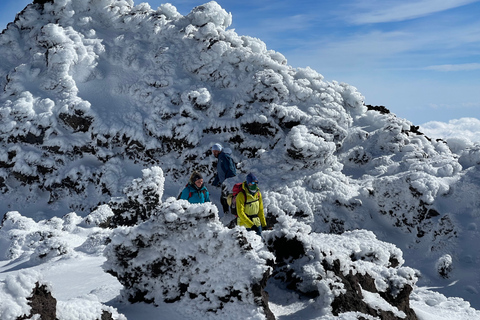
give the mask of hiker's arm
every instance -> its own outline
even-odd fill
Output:
[[[245,213],[245,198],[243,192],[240,192],[236,197],[236,202],[237,214],[240,219],[240,220],[244,222],[247,228],[251,228],[254,224]]]
[[[181,194],[180,199],[187,200],[189,199],[189,191],[187,187],[186,187],[182,190]]]
[[[220,184],[219,183],[218,173],[217,173],[214,178],[213,182],[212,183],[213,186],[217,186],[217,188]]]
[[[261,193],[259,191],[259,211],[258,215],[260,219],[262,227],[265,228],[267,225],[264,212],[263,201]]]

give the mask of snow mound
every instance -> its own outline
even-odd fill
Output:
[[[118,320],[125,320],[127,319],[114,308],[109,306],[104,305],[98,301],[97,297],[91,295],[66,301],[57,301],[52,295],[52,285],[44,281],[42,275],[37,271],[29,270],[27,271],[22,271],[14,275],[8,275],[4,281],[0,282],[0,298],[2,302],[0,305],[0,319],[5,320],[28,319],[47,319],[70,320],[84,319],[93,320],[103,318]]]
[[[268,307],[268,301],[262,305],[257,300],[262,301],[261,290],[265,285],[273,263],[274,257],[265,247],[257,236],[242,229],[226,229],[219,220],[216,207],[210,204],[189,205],[187,201],[169,198],[156,209],[148,220],[132,227],[118,227],[114,231],[105,252],[107,259],[104,269],[119,279],[124,286],[123,295],[131,302],[175,302],[181,300],[189,305],[189,312],[201,314],[207,319],[211,316],[210,312],[227,315],[228,305],[241,305],[246,315],[258,309],[263,314],[262,307]]]
[[[421,271],[423,284],[445,286],[445,279],[439,276],[434,264],[447,253],[455,261],[477,261],[480,255],[468,245],[478,239],[479,160],[478,146],[457,140],[443,141],[430,139],[408,120],[398,118],[383,107],[365,106],[360,92],[350,84],[326,81],[322,75],[309,68],[292,68],[281,53],[270,50],[260,39],[239,35],[230,28],[233,18],[214,1],[199,6],[183,17],[172,5],[166,4],[153,11],[146,2],[135,6],[132,0],[63,1],[36,1],[26,7],[0,35],[0,168],[0,202],[8,213],[2,231],[1,254],[12,259],[27,257],[33,265],[78,253],[100,254],[108,231],[100,231],[73,245],[61,239],[88,228],[143,225],[152,219],[162,198],[174,197],[193,170],[201,171],[208,185],[215,172],[215,160],[210,151],[211,144],[218,142],[230,149],[238,167],[238,180],[253,171],[259,179],[267,215],[275,233],[282,226],[274,223],[293,219],[317,233],[345,234],[353,230],[371,230],[381,240],[394,242],[405,251],[411,265]],[[451,270],[451,277],[468,277],[467,283],[478,283],[480,278],[474,263],[462,263]],[[477,286],[470,290],[448,289],[480,305]],[[167,214],[175,222],[175,215]]]
[[[377,240],[372,232],[362,230],[346,232],[341,235],[311,234],[309,228],[290,219],[286,219],[281,222],[283,228],[267,234],[268,246],[278,259],[274,273],[274,277],[286,283],[288,287],[316,299],[315,307],[322,310],[324,314],[332,314],[336,316],[346,312],[358,312],[375,316],[381,314],[381,318],[415,318],[415,314],[409,305],[409,296],[418,280],[415,271],[407,267],[402,267],[403,261],[402,252],[393,245]]]

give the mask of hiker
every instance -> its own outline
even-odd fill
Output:
[[[187,200],[191,203],[201,203],[210,202],[209,193],[207,189],[204,184],[203,176],[198,172],[194,171],[192,174],[187,184],[180,194],[179,199]]]
[[[212,184],[217,187],[221,187],[221,193],[220,200],[224,213],[225,214],[229,212],[229,206],[226,198],[229,192],[228,184],[226,183],[228,179],[236,176],[236,167],[234,162],[231,156],[231,150],[226,148],[225,149],[219,144],[217,143],[212,146],[212,152],[214,156],[218,159],[217,166],[217,173]]]
[[[254,174],[250,173],[246,176],[246,181],[242,185],[242,192],[239,192],[236,197],[236,211],[238,216],[237,221],[237,226],[245,226],[248,231],[255,231],[260,237],[262,234],[262,228],[266,228],[267,225],[264,212],[262,196],[258,187],[258,180]]]

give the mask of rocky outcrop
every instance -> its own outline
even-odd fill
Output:
[[[218,314],[227,313],[230,307],[242,305],[246,314],[255,313],[258,307],[263,308],[263,314],[270,319],[274,318],[268,306],[268,296],[264,291],[274,258],[263,245],[258,237],[239,228],[231,229],[225,228],[218,219],[216,207],[210,204],[190,205],[184,200],[178,201],[173,198],[169,198],[155,209],[149,219],[131,227],[120,227],[114,230],[111,240],[105,251],[107,259],[104,269],[116,277],[124,286],[122,295],[131,302],[145,302],[150,303],[171,302],[186,303],[203,313],[214,312]]]
[[[31,307],[30,315],[24,315],[17,318],[19,320],[31,319],[35,316],[39,316],[41,320],[56,320],[56,307],[57,301],[52,295],[50,291],[46,285],[41,285],[38,281],[34,287],[31,295],[27,298],[29,306]]]
[[[292,218],[310,227],[312,233],[330,233],[346,235],[345,231],[374,227],[383,232],[385,225],[407,234],[412,244],[407,250],[423,247],[434,254],[447,243],[456,243],[459,231],[470,226],[458,226],[454,214],[476,212],[478,205],[468,194],[478,194],[477,167],[480,151],[476,148],[466,151],[458,159],[443,141],[431,141],[407,120],[398,118],[383,106],[365,106],[361,95],[354,86],[334,81],[328,82],[315,70],[290,67],[282,54],[269,50],[261,40],[239,35],[229,28],[232,16],[214,2],[199,6],[183,17],[168,3],[153,11],[146,2],[134,7],[132,1],[35,0],[0,34],[0,89],[0,202],[4,207],[21,211],[38,222],[46,212],[50,215],[39,233],[27,232],[12,241],[8,254],[13,258],[16,249],[33,250],[32,261],[37,262],[67,254],[72,250],[56,236],[65,225],[59,217],[73,210],[82,217],[94,211],[106,218],[102,225],[131,231],[153,219],[164,192],[157,187],[168,179],[170,196],[181,187],[192,170],[201,170],[207,182],[214,175],[215,169],[210,142],[217,141],[232,148],[240,178],[250,171],[258,171],[266,208],[272,221],[284,221]],[[308,251],[301,238],[278,236],[274,250],[278,257],[303,262]],[[307,294],[316,294],[317,286],[283,268],[277,269],[277,276],[285,274],[291,286]],[[95,244],[104,245],[106,235],[98,233],[79,249],[96,253]],[[157,299],[183,299],[194,288],[176,284],[176,292]],[[470,189],[465,197],[459,191],[465,184],[455,182],[462,173],[460,162],[472,167],[464,178]],[[450,210],[437,203],[451,198],[459,203],[469,203],[469,208]],[[128,294],[152,301],[144,292],[125,279]],[[161,166],[166,174],[157,181],[158,175],[141,171],[150,166]],[[155,262],[153,270],[162,269],[172,257],[163,252],[166,261]],[[15,214],[9,213],[7,224],[15,225]],[[340,258],[340,267],[354,263]],[[335,269],[332,260],[322,270]],[[300,255],[288,249],[303,247]],[[348,285],[340,280],[339,288]],[[471,228],[479,224],[476,217]],[[279,249],[283,241],[288,248]],[[439,257],[428,257],[431,263]],[[228,294],[236,298],[236,290]]]
[[[409,297],[417,280],[413,269],[402,267],[403,259],[400,250],[391,245],[377,240],[373,234],[365,231],[345,232],[343,236],[331,235],[309,235],[307,228],[293,224],[279,232],[269,233],[267,237],[269,247],[277,258],[273,273],[274,277],[287,283],[289,288],[317,300],[318,307],[328,310],[336,316],[346,312],[357,312],[386,320],[417,320],[416,314],[410,306]],[[385,304],[379,304],[378,300],[384,300]]]
[[[156,208],[161,202],[163,194],[164,183],[165,179],[163,175],[163,171],[158,167],[154,167],[149,169],[143,169],[143,178],[134,179],[131,184],[124,189],[124,196],[112,198],[107,205],[113,213],[109,226],[112,227],[121,226],[132,226],[147,220],[152,215]]]
[[[113,307],[104,305],[94,295],[87,295],[83,297],[70,299],[66,301],[57,300],[52,294],[53,290],[50,284],[43,280],[42,274],[36,271],[30,270],[24,270],[7,275],[4,281],[0,281],[0,319],[5,320],[24,320],[31,319],[54,320],[88,319],[107,320],[111,319],[122,320],[127,319]]]

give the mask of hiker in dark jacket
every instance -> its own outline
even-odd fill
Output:
[[[221,195],[220,200],[223,210],[225,214],[230,212],[229,207],[227,200],[227,196],[230,189],[225,181],[228,179],[236,176],[236,167],[234,162],[231,156],[231,149],[225,149],[219,144],[217,143],[212,146],[212,152],[214,156],[218,159],[217,166],[217,173],[212,184],[217,187],[221,187]]]
[[[230,178],[236,176],[236,168],[232,158],[231,157],[231,149],[225,149],[219,144],[217,143],[212,146],[212,152],[214,156],[218,159],[217,166],[217,173],[215,176],[213,183],[214,186],[220,187],[225,180],[225,179]]]
[[[201,174],[197,172],[193,172],[186,187],[181,191],[180,199],[187,200],[191,203],[199,203],[210,202],[209,193],[207,189],[204,184],[203,178]]]

